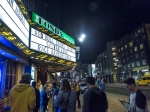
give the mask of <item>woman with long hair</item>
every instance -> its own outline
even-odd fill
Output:
[[[57,96],[54,96],[54,107],[56,107],[56,109],[59,105],[59,109],[58,112],[60,109],[60,112],[76,112],[76,95],[74,91],[72,90],[71,89],[69,82],[67,79],[63,79],[60,84],[60,88],[59,92]]]

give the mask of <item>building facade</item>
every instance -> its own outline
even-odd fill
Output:
[[[106,47],[107,55],[107,60],[105,60],[101,57],[100,56],[104,54],[103,52],[99,55],[96,61],[96,66],[105,74],[107,73],[111,74],[111,77],[109,77],[109,81],[106,82],[122,82],[125,78],[129,77],[133,77],[135,79],[139,79],[144,75],[148,75],[150,74],[149,70],[150,62],[149,56],[150,56],[150,33],[150,24],[143,24],[138,28],[136,29],[132,32],[131,33],[124,36],[120,39],[116,41],[107,42]],[[108,67],[108,71],[109,72],[105,71],[105,68],[101,67],[100,69],[99,66],[101,66],[100,63],[108,63],[107,65]],[[102,64],[104,65],[106,64]]]

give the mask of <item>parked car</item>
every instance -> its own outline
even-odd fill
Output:
[[[80,82],[79,85],[81,94],[83,94],[87,89],[86,82]]]
[[[141,79],[136,81],[137,85],[142,86],[140,85],[150,86],[150,75],[144,75],[146,76],[142,76]]]

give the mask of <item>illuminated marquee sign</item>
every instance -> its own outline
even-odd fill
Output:
[[[30,49],[34,50],[48,54],[64,59],[75,62],[76,60],[75,53],[75,49],[71,48],[71,47],[64,44],[54,39],[49,36],[48,36],[41,32],[36,30],[37,29],[31,28],[31,34]]]
[[[56,27],[44,19],[33,12],[32,13],[32,21],[33,21],[43,27],[49,30],[49,31],[54,33],[60,37],[64,39],[73,44],[75,44],[75,43],[74,39],[65,33],[60,30]]]
[[[26,46],[29,46],[29,25],[22,13],[15,1],[16,0],[0,0],[0,19],[15,33]]]

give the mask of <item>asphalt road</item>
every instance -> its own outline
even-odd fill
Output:
[[[107,85],[106,83],[105,91],[108,92],[122,95],[129,96],[130,94],[131,93],[127,90],[125,88],[123,84],[116,84],[118,83],[114,84],[112,83],[110,84],[109,82]],[[144,93],[148,100],[150,100],[150,87],[146,86],[137,86],[138,90],[139,89]]]

